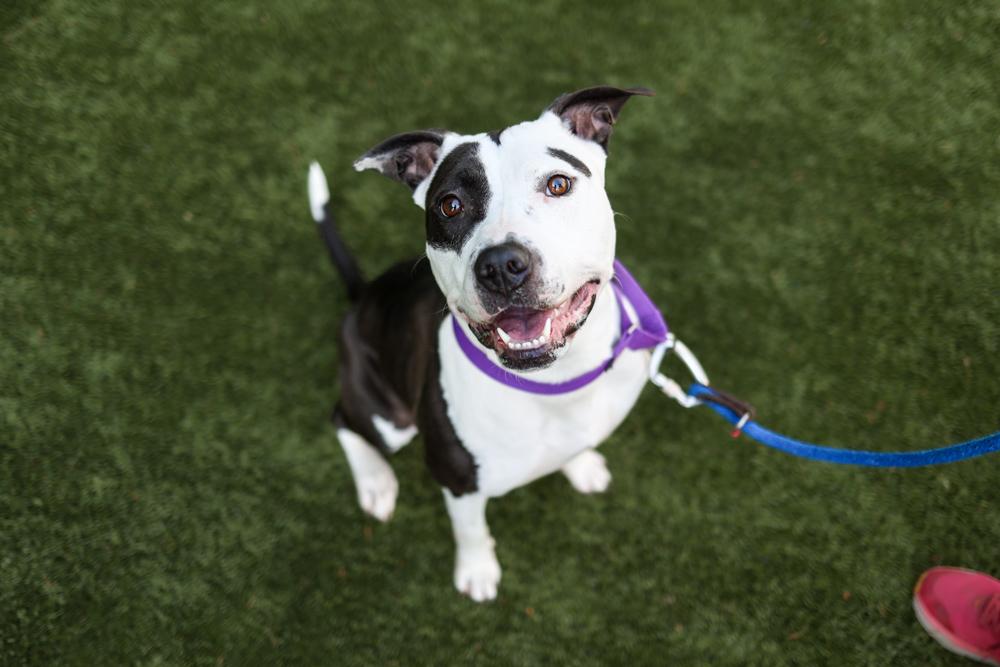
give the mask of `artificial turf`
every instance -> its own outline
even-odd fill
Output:
[[[51,2],[4,2],[0,28],[0,663],[52,665],[672,664],[677,665],[961,665],[924,635],[910,610],[911,589],[921,570],[941,562],[1000,573],[1000,457],[920,470],[861,470],[801,461],[728,436],[722,422],[706,411],[683,411],[649,388],[626,423],[603,447],[615,479],[607,495],[583,498],[555,475],[491,503],[488,513],[505,573],[498,601],[476,606],[451,589],[452,539],[438,489],[424,469],[419,441],[395,458],[402,489],[395,517],[384,527],[363,516],[327,416],[336,392],[335,328],[347,304],[307,214],[304,170],[313,157],[324,163],[346,236],[369,274],[422,251],[422,220],[402,187],[350,169],[353,158],[391,133],[430,126],[482,132],[534,117],[558,93],[600,83],[652,86],[659,96],[630,102],[612,140],[607,186],[618,217],[618,251],[719,384],[757,404],[762,423],[799,437],[858,448],[913,449],[971,438],[1000,428],[1000,15],[996,2],[758,2],[568,3],[194,2]]]

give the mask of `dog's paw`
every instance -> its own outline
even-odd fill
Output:
[[[483,602],[495,599],[497,595],[497,590],[501,577],[501,569],[491,545],[481,547],[460,549],[457,554],[456,565],[454,575],[454,583],[457,590],[477,602]]]
[[[352,471],[359,504],[365,512],[382,522],[388,521],[393,514],[398,493],[398,481],[390,465],[372,446],[355,433],[346,429],[338,429],[338,437]]]
[[[574,457],[561,470],[576,490],[584,494],[601,493],[607,489],[611,481],[611,474],[607,467],[605,459],[601,454],[594,450],[588,449]]]
[[[382,522],[387,522],[393,514],[398,494],[398,481],[392,469],[386,465],[384,470],[379,471],[355,478],[358,501],[363,511]]]

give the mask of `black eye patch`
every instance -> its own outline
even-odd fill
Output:
[[[485,218],[491,194],[484,167],[479,156],[479,145],[473,141],[455,147],[441,162],[428,188],[425,203],[427,244],[436,249],[459,252],[477,224]],[[443,215],[439,204],[446,195],[455,195],[462,203],[462,212],[450,218]]]

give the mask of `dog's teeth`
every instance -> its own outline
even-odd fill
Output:
[[[537,338],[524,341],[513,341],[510,336],[498,328],[497,330],[499,334],[504,341],[507,347],[512,350],[530,350],[538,348],[542,346],[548,342],[549,338],[547,334],[543,334]]]
[[[552,319],[550,316],[546,321],[545,326],[541,338],[543,339],[547,339],[551,332]]]

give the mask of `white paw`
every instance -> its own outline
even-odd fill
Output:
[[[392,518],[398,494],[398,482],[391,468],[386,466],[386,470],[355,479],[358,501],[362,509],[367,513],[383,523]]]
[[[348,460],[354,480],[359,504],[364,511],[380,521],[384,522],[390,519],[394,510],[398,493],[398,482],[392,468],[376,450],[358,435],[346,429],[338,429],[338,438]]]
[[[494,552],[492,545],[482,547],[459,549],[457,556],[454,577],[454,584],[459,592],[468,596],[474,601],[481,602],[492,600],[496,598],[498,585],[501,577],[501,569]]]
[[[572,459],[563,467],[562,471],[576,490],[584,494],[601,493],[607,489],[611,481],[611,474],[607,467],[605,459],[601,454],[593,450],[586,450]]]

